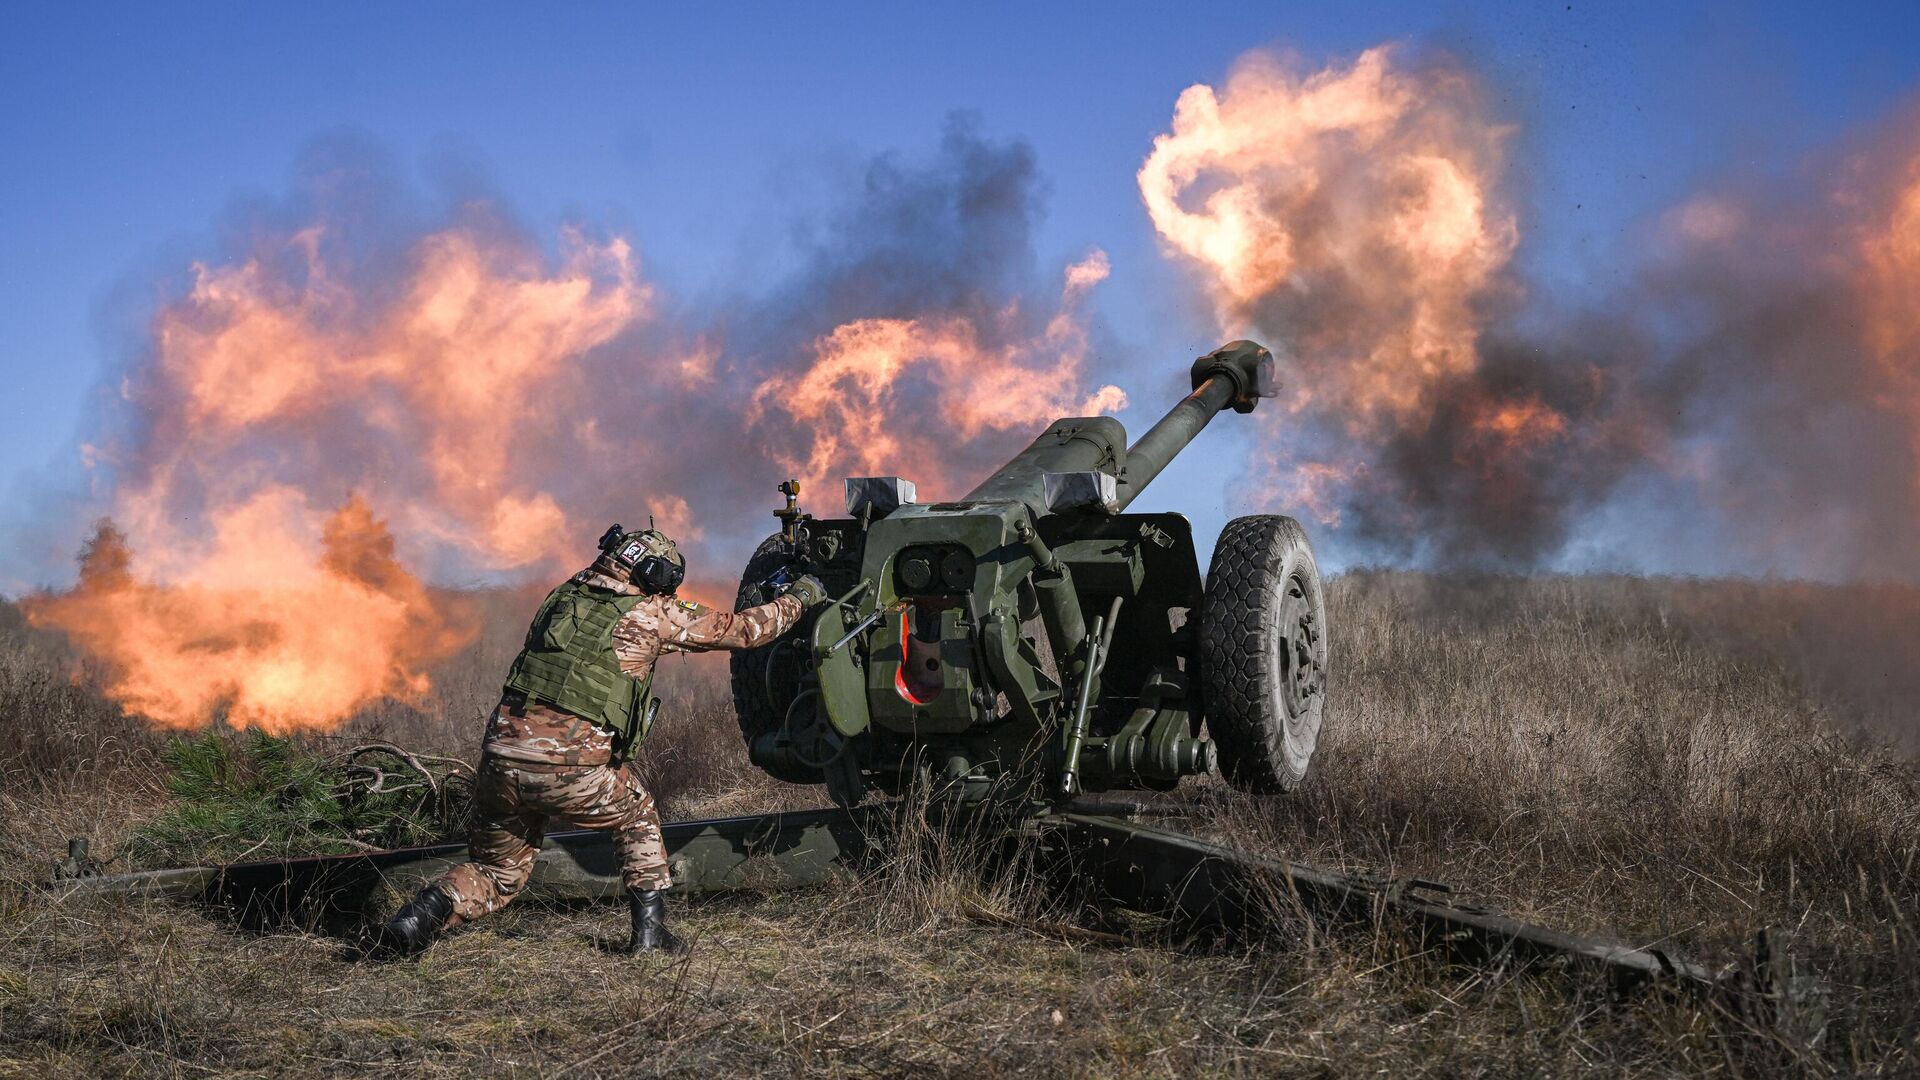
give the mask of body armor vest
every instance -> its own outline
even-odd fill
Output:
[[[626,755],[644,739],[651,718],[649,709],[651,677],[637,680],[621,671],[611,643],[614,624],[646,597],[616,593],[570,580],[552,591],[533,620],[523,648],[514,661],[505,684],[506,692],[523,694],[527,700],[575,715],[614,732],[616,754]]]

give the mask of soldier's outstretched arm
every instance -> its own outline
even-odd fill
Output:
[[[806,610],[803,598],[789,593],[766,604],[736,612],[719,611],[690,601],[667,600],[662,603],[659,636],[663,650],[691,652],[754,648],[771,642],[792,627]]]

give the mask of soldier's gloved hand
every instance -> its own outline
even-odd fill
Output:
[[[810,574],[801,577],[790,585],[783,595],[799,598],[805,608],[810,609],[826,602],[829,598],[824,585],[817,577]]]

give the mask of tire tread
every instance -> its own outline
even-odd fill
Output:
[[[1289,552],[1303,556],[1315,590],[1321,590],[1305,531],[1295,519],[1274,514],[1235,518],[1221,532],[1211,561],[1201,617],[1199,660],[1209,731],[1218,748],[1221,773],[1236,786],[1259,791],[1291,790],[1305,777],[1289,766],[1285,751],[1285,718],[1269,676],[1268,654],[1280,645],[1275,639],[1277,613],[1272,610],[1276,579],[1285,573]]]

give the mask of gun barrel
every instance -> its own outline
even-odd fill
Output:
[[[1106,472],[1115,477],[1118,508],[1123,509],[1224,407],[1248,413],[1260,397],[1272,395],[1272,356],[1262,345],[1240,339],[1194,361],[1191,373],[1193,390],[1129,450],[1123,426],[1109,416],[1059,419],[1036,440],[965,496],[963,502],[1022,501],[1038,516],[1046,513],[1045,477],[1047,473]]]
[[[1127,450],[1125,465],[1118,478],[1118,504],[1123,511],[1206,426],[1223,409],[1230,406],[1237,412],[1250,412],[1260,397],[1271,396],[1273,389],[1272,357],[1268,350],[1252,341],[1238,340],[1196,360],[1192,370],[1193,390]]]
[[[1105,416],[1060,419],[1050,426],[1033,443],[962,498],[962,502],[1025,501],[1037,516],[1045,513],[1044,477],[1048,472],[1105,471],[1117,473],[1125,448],[1126,431],[1118,421]]]

